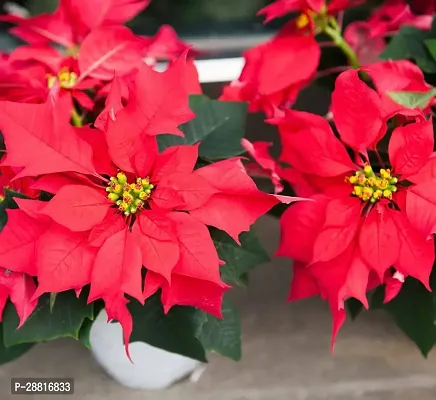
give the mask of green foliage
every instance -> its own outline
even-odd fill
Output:
[[[143,306],[135,300],[131,301],[128,306],[133,318],[133,331],[129,342],[144,342],[167,351],[183,355],[207,363],[206,351],[212,351],[236,360],[241,358],[241,331],[239,314],[228,299],[224,298],[222,313],[224,319],[219,319],[193,307],[174,306],[165,315],[159,295],[153,295]]]
[[[403,26],[398,34],[394,36],[385,50],[382,55],[382,58],[387,59],[399,60],[404,59],[413,59],[421,69],[427,73],[436,73],[436,49],[434,46],[434,38],[436,38],[436,20],[434,20],[430,31],[424,31],[414,27],[408,26]]]
[[[399,294],[392,300],[385,304],[384,299],[385,292],[382,285],[368,294],[370,310],[384,310],[392,316],[396,324],[417,346],[425,357],[436,345],[436,270],[431,278],[431,285],[433,292],[429,292],[420,282],[413,278],[407,278]],[[347,313],[354,319],[363,311],[363,307],[361,303],[355,299],[349,299],[346,303]]]
[[[32,343],[27,343],[9,347],[4,346],[3,333],[3,329],[0,323],[0,365],[14,360],[22,355],[32,348],[34,344]]]
[[[165,350],[183,355],[205,362],[206,360],[205,351],[201,343],[198,338],[201,328],[207,319],[206,314],[192,307],[181,307],[175,306],[165,315],[159,296],[155,295],[146,301],[144,306],[135,300],[131,301],[128,306],[133,318],[133,331],[129,342],[145,342],[151,345]]]
[[[8,347],[26,343],[34,343],[48,341],[63,337],[71,337],[75,339],[79,339],[80,330],[85,320],[94,318],[93,304],[87,305],[86,300],[87,295],[84,292],[78,299],[73,291],[58,293],[52,312],[50,309],[50,294],[46,294],[40,297],[38,304],[34,311],[28,318],[24,324],[18,330],[19,319],[14,307],[10,301],[6,306],[3,315],[3,337],[5,346]]]
[[[241,342],[241,330],[239,313],[228,298],[224,298],[222,311],[223,319],[221,320],[211,315],[207,315],[207,320],[203,325],[199,337],[202,344],[206,350],[211,351],[230,358],[236,361],[240,360],[242,355]]]
[[[236,283],[236,285],[245,286],[246,274],[258,265],[270,261],[269,256],[260,243],[253,229],[248,232],[244,232],[238,237],[241,243],[240,247],[226,232],[211,227],[211,235],[218,253],[220,259],[226,263],[221,267],[222,280],[230,284]]]
[[[158,138],[159,147],[161,151],[170,146],[184,144],[194,144],[202,141],[199,150],[199,156],[211,160],[217,160],[226,158],[241,154],[244,152],[240,142],[244,134],[247,110],[247,106],[245,103],[233,102],[223,102],[210,99],[202,95],[195,95],[190,97],[190,107],[197,116],[192,120],[180,127],[185,136],[181,137],[173,135],[159,135]]]
[[[391,98],[395,102],[407,108],[422,108],[426,107],[429,102],[432,98],[436,96],[436,88],[433,88],[427,92],[409,92],[403,91],[391,92],[387,93]]]
[[[418,347],[425,357],[436,344],[436,299],[435,294],[428,291],[421,283],[414,279],[408,278],[405,282],[399,294],[391,301],[384,306],[384,307],[393,318],[398,326]]]

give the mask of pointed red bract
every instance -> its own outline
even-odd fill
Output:
[[[38,278],[38,287],[33,297],[36,298],[47,292],[60,292],[72,289],[82,288],[90,282],[91,270],[96,254],[96,249],[90,246],[88,243],[86,234],[82,232],[72,232],[65,228],[55,223],[53,223],[45,233],[39,238],[36,253],[36,259]]]
[[[90,77],[103,80],[111,80],[114,76],[114,70],[120,76],[128,74],[140,66],[143,57],[144,49],[144,42],[127,28],[122,26],[112,26],[110,27],[104,27],[93,30],[82,43],[78,56],[78,62],[81,73],[80,80],[82,80],[86,77]]]
[[[411,225],[404,214],[399,213],[394,220],[397,226],[400,242],[400,251],[398,259],[394,266],[399,271],[406,276],[409,275],[421,281],[426,288],[430,291],[429,281],[435,257],[435,253],[433,237],[428,238],[421,235]]]
[[[36,259],[36,255],[37,243],[41,236],[48,228],[48,224],[42,221],[32,218],[25,212],[21,210],[7,210],[8,222],[0,233],[0,264],[9,266],[7,267],[16,272],[24,272],[30,275],[37,276]]]
[[[421,123],[413,123],[405,126],[399,127],[393,131],[389,145],[389,155],[392,167],[395,172],[405,177],[417,172],[424,166],[430,156],[433,152],[434,142],[433,127],[431,122],[423,122]]]
[[[235,158],[216,163],[199,169],[195,172],[217,190],[205,204],[197,208],[190,211],[190,215],[208,225],[214,226],[227,232],[233,239],[239,243],[239,234],[244,231],[248,231],[250,227],[260,215],[264,214],[281,201],[274,197],[258,190],[254,182],[247,175],[239,158]]]
[[[436,232],[436,193],[434,189],[434,181],[429,181],[416,185],[410,187],[407,193],[406,200],[405,210],[408,219],[412,226],[420,232],[424,237]]]
[[[133,172],[132,160],[137,152],[138,144],[144,136],[155,136],[159,134],[168,133],[183,135],[177,126],[192,119],[194,115],[188,105],[188,92],[181,77],[185,74],[186,62],[185,56],[181,56],[178,61],[163,73],[157,72],[143,63],[136,76],[134,81],[129,87],[129,100],[126,106],[116,114],[115,121],[109,121],[106,137],[110,155],[117,165],[127,171]]]
[[[313,243],[324,222],[325,216],[325,210],[328,203],[329,199],[323,196],[312,196],[313,202],[304,203],[306,202],[297,203],[288,208],[282,215],[280,220],[281,230],[280,243],[276,255],[283,256],[309,263],[312,258],[313,250]]]
[[[354,70],[350,70],[343,73],[337,78],[334,91],[332,95],[332,104],[331,109],[334,117],[335,123],[339,131],[341,139],[347,144],[354,149],[361,152],[376,144],[380,136],[383,136],[386,124],[382,114],[381,101],[379,96],[375,91],[371,89],[359,78],[358,71]]]
[[[106,240],[116,233],[124,229],[125,227],[125,221],[122,216],[113,209],[113,212],[109,211],[108,215],[106,217],[101,223],[94,226],[91,230],[89,234],[88,240],[91,245],[97,247],[101,247]]]
[[[141,252],[136,240],[130,231],[126,228],[114,234],[104,242],[98,252],[93,265],[91,277],[91,287],[89,297],[89,302],[105,296],[115,296],[119,293],[128,294],[140,301],[142,300],[142,280],[141,273],[142,267]]]
[[[107,131],[108,127],[109,119],[115,122],[116,114],[123,108],[122,101],[122,93],[121,80],[118,78],[114,78],[110,86],[110,89],[105,102],[105,108],[99,115],[94,123],[95,127],[103,131]]]
[[[73,231],[86,231],[103,221],[112,203],[106,198],[103,191],[98,191],[90,187],[78,185],[68,185],[61,188],[48,204],[42,211],[44,214],[49,216],[61,225]]]
[[[150,271],[146,276],[145,283],[145,290],[144,297],[148,298],[158,290],[162,289],[161,299],[166,313],[175,305],[188,305],[193,306],[213,315],[218,318],[222,319],[222,304],[223,296],[228,287],[218,285],[214,283],[177,274],[173,274],[170,285],[158,275]]]
[[[14,305],[19,318],[19,324],[17,328],[21,327],[32,313],[37,304],[37,301],[32,299],[36,286],[32,278],[26,274],[13,272],[0,267],[0,323],[2,320],[2,315],[8,297]]]
[[[152,179],[158,181],[164,177],[174,173],[183,173],[187,174],[193,171],[198,158],[198,152],[199,144],[191,146],[186,146],[182,145],[169,147],[157,156],[153,170]]]
[[[356,235],[358,230],[361,210],[361,205],[359,199],[351,198],[335,199],[330,201],[326,208],[326,217],[323,225],[313,244],[313,253],[311,263],[322,262],[329,261],[342,254],[344,250],[356,239]]]
[[[378,207],[370,213],[366,219],[360,230],[359,239],[359,243],[362,257],[366,264],[379,275],[382,281],[386,271],[396,263],[399,257],[400,247],[399,233],[393,219],[397,216],[395,211],[391,211],[382,207]]]
[[[143,211],[139,217],[132,231],[141,250],[142,259],[142,263],[149,271],[153,271],[160,275],[169,282],[171,281],[171,274],[173,269],[179,260],[180,254],[179,245],[175,229],[175,223],[165,214],[153,211]]]
[[[335,137],[328,123],[322,117],[304,112],[294,111],[289,110],[283,119],[277,121],[281,138],[283,142],[284,148],[281,156],[281,160],[288,163],[299,170],[308,174],[313,174],[325,177],[329,177],[341,175],[347,173],[355,168],[355,167],[342,143]]]
[[[220,277],[219,268],[219,260],[217,252],[212,241],[207,227],[186,213],[172,213],[169,217],[175,224],[175,228],[180,251],[180,257],[178,262],[173,271],[174,273],[204,280],[215,283],[219,285],[223,285]]]
[[[108,317],[108,324],[110,320],[114,320],[118,321],[121,325],[123,329],[123,337],[127,356],[132,361],[129,351],[129,342],[131,334],[133,330],[133,319],[127,307],[128,301],[122,293],[117,293],[105,296],[104,297],[105,309],[107,313]]]
[[[35,176],[55,172],[73,171],[85,174],[92,174],[96,171],[92,161],[92,150],[90,146],[76,135],[73,128],[69,123],[70,110],[65,107],[65,103],[59,99],[53,104],[49,98],[45,104],[29,104],[5,102],[0,103],[0,129],[4,136],[7,152],[3,165],[25,167],[18,176]]]

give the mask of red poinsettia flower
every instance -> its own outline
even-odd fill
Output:
[[[226,101],[240,101],[249,102],[249,112],[264,111],[269,117],[273,116],[275,107],[291,105],[296,99],[299,92],[312,78],[317,70],[321,53],[320,47],[312,35],[287,35],[279,33],[276,37],[269,41],[244,52],[245,65],[239,79],[226,87],[220,99]],[[305,62],[301,63],[303,57]],[[290,69],[294,72],[289,73]]]
[[[306,18],[302,18],[300,22],[307,21],[302,25],[307,25],[308,21],[308,18],[313,18],[313,16],[321,14],[329,15],[333,15],[343,10],[347,9],[364,2],[366,0],[333,0],[329,2],[325,0],[276,0],[276,1],[260,10],[257,15],[265,15],[265,23],[277,18],[284,16],[292,12],[298,11],[303,12],[306,16]]]
[[[28,18],[13,14],[1,17],[0,20],[17,24],[17,26],[11,29],[11,33],[25,41],[33,45],[45,45],[51,43],[55,43],[63,46],[73,51],[76,46],[80,45],[88,34],[95,29],[101,27],[121,25],[131,19],[148,6],[151,0],[96,0],[92,2],[84,2],[80,0],[61,0],[58,7],[53,14],[42,14],[34,17]]]
[[[122,106],[119,88],[115,81],[98,125],[104,132],[88,127],[76,128],[68,124],[68,110],[62,98],[39,105],[3,102],[0,112],[0,128],[4,134],[7,153],[4,165],[24,167],[18,176],[42,176],[34,187],[55,194],[49,202],[17,199],[20,210],[8,211],[9,220],[0,235],[0,262],[17,272],[25,272],[38,278],[38,285],[33,299],[46,292],[59,292],[72,289],[78,290],[90,283],[89,301],[103,298],[109,318],[118,320],[123,326],[126,345],[132,330],[132,319],[127,308],[126,293],[141,302],[161,288],[165,311],[175,304],[195,306],[220,317],[223,294],[229,287],[221,281],[219,269],[221,264],[207,227],[212,226],[225,231],[237,242],[240,232],[248,230],[257,218],[279,202],[294,200],[281,198],[261,192],[247,174],[238,157],[194,170],[198,155],[198,146],[173,146],[158,154],[156,135],[163,133],[182,134],[178,126],[194,116],[188,105],[188,89],[183,78],[187,74],[183,56],[162,74],[144,64],[129,87],[129,98],[126,106]],[[143,265],[148,268],[143,289]],[[24,122],[19,118],[24,114],[29,116]]]
[[[18,273],[4,268],[0,268],[0,323],[2,320],[3,311],[7,301],[9,298],[14,305],[20,321],[18,327],[20,327],[32,313],[36,306],[37,301],[33,300],[32,298],[36,288],[33,278],[23,273]]]
[[[58,50],[46,45],[20,46],[9,55],[7,71],[1,76],[3,97],[9,100],[40,102],[46,101],[49,90],[58,84],[62,93],[69,93],[84,109],[92,109],[94,105],[93,101],[84,91],[102,86],[102,82],[113,80],[115,69],[120,77],[132,74],[143,62],[148,44],[141,38],[134,35],[128,28],[121,26],[114,26],[95,29],[86,37],[78,51],[73,55],[65,54]]]
[[[375,11],[367,21],[357,21],[348,25],[344,33],[344,37],[355,51],[361,64],[366,65],[375,62],[386,46],[385,37],[393,35],[399,30],[401,26],[408,25],[417,27],[424,30],[430,29],[432,21],[431,13],[419,16],[414,14],[405,0],[388,0],[379,8]]]
[[[418,111],[404,110],[409,115],[415,115],[414,122],[394,128],[389,141],[389,166],[378,157],[377,145],[388,132],[381,98],[359,78],[357,70],[349,70],[338,77],[332,99],[334,120],[341,139],[336,137],[329,124],[322,117],[302,112],[290,111],[280,125],[286,161],[307,177],[315,192],[311,202],[302,202],[291,207],[284,213],[281,221],[282,235],[278,254],[296,259],[290,299],[294,300],[318,294],[329,301],[334,320],[333,341],[345,318],[344,300],[352,296],[368,307],[366,292],[376,284],[388,283],[387,300],[395,296],[392,279],[400,283],[407,276],[417,278],[429,289],[429,277],[435,257],[432,233],[436,231],[436,186],[433,175],[435,161],[433,127]],[[354,151],[351,159],[348,150]]]

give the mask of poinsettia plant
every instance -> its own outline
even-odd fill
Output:
[[[27,350],[34,343],[64,337],[79,339],[86,345],[94,317],[104,308],[109,319],[121,323],[127,356],[130,342],[143,341],[164,349],[204,361],[206,349],[237,359],[241,356],[241,336],[238,313],[225,295],[231,287],[245,283],[245,276],[255,265],[268,260],[251,227],[258,218],[280,202],[290,202],[299,199],[262,192],[248,175],[238,156],[244,152],[241,142],[246,114],[246,105],[212,100],[203,95],[192,59],[195,52],[181,41],[168,26],[152,38],[138,37],[122,24],[147,6],[148,0],[103,0],[99,7],[74,0],[62,0],[54,13],[27,18],[12,14],[1,18],[16,25],[10,31],[28,43],[3,56],[0,123],[4,144],[4,155],[1,162],[0,303],[1,361],[9,361]],[[155,71],[155,63],[166,59],[167,67],[163,72]]]
[[[436,231],[436,193],[433,113],[436,91],[436,23],[433,17],[436,3],[429,1],[386,0],[369,7],[367,1],[337,0],[277,0],[258,12],[267,22],[280,17],[289,18],[281,30],[268,41],[244,52],[245,66],[239,78],[225,87],[221,99],[248,102],[250,112],[262,112],[267,123],[279,133],[280,151],[277,159],[269,154],[270,142],[264,141],[251,143],[244,138],[243,145],[253,161],[246,166],[251,175],[269,179],[276,193],[294,193],[312,200],[280,208],[281,241],[276,255],[293,259],[293,275],[289,298],[290,302],[318,295],[329,303],[333,320],[332,348],[347,315],[354,317],[364,309],[385,309],[393,316],[397,324],[419,347],[424,356],[436,345],[436,284],[435,253],[433,235]],[[304,89],[322,87],[331,90],[323,116],[301,110],[300,99],[311,95]],[[357,19],[353,18],[366,12],[368,17]],[[317,104],[318,114],[323,105]]]
[[[289,18],[281,30],[268,41],[244,52],[246,64],[239,78],[225,87],[219,101],[203,95],[193,59],[197,52],[180,40],[168,25],[161,28],[154,37],[139,37],[122,24],[147,7],[150,0],[99,0],[99,8],[77,0],[61,0],[55,13],[26,17],[14,14],[0,17],[12,25],[11,32],[27,43],[0,57],[0,129],[5,151],[0,165],[0,361],[6,362],[25,352],[35,343],[70,336],[89,346],[88,336],[95,316],[104,309],[109,319],[122,325],[126,354],[130,358],[129,343],[140,341],[205,362],[208,349],[238,360],[241,355],[240,320],[226,293],[237,285],[246,285],[247,275],[253,267],[269,259],[253,232],[253,223],[266,212],[281,210],[281,241],[277,254],[294,260],[289,301],[319,296],[328,301],[333,319],[332,347],[347,315],[354,317],[364,308],[384,308],[426,355],[436,344],[436,302],[432,289],[436,288],[434,234],[436,232],[436,175],[435,172],[433,109],[436,93],[436,23],[433,22],[434,5],[421,1],[385,0],[369,7],[369,13],[352,13],[360,18],[347,18],[353,9],[368,11],[368,4],[363,0],[276,0],[258,12],[266,23],[277,18]],[[246,112],[262,112],[267,123],[278,131],[281,147],[278,159],[271,157],[267,141],[253,143],[243,138]],[[323,116],[298,109],[306,88],[320,84],[331,89],[330,101]],[[252,177],[269,177],[272,193],[259,190]],[[157,62],[166,62],[162,73],[156,70]]]

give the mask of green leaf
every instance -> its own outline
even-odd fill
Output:
[[[345,303],[345,308],[348,316],[349,315],[350,316],[352,320],[354,320],[363,312],[364,308],[364,307],[360,301],[354,298],[349,298]]]
[[[228,299],[224,298],[222,311],[223,315],[223,319],[221,320],[211,315],[207,315],[207,320],[202,327],[200,336],[199,337],[202,344],[206,350],[215,352],[223,356],[228,357],[236,361],[241,360],[241,329],[239,313]]]
[[[90,331],[93,324],[93,320],[86,318],[81,326],[79,331],[79,335],[78,339],[86,348],[90,349],[91,345],[89,339]]]
[[[434,38],[432,39],[428,39],[424,41],[425,44],[433,59],[436,60],[436,39]]]
[[[0,231],[2,230],[7,221],[7,217],[6,210],[9,209],[14,209],[18,208],[18,206],[14,200],[15,197],[20,198],[27,199],[28,197],[26,195],[7,189],[4,190],[5,194],[4,198],[0,203]]]
[[[394,36],[386,48],[381,57],[385,59],[401,60],[402,59],[413,59],[424,72],[431,73],[436,73],[436,61],[432,56],[426,43],[427,40],[435,36],[433,32],[426,32],[410,26],[403,26],[398,34]]]
[[[390,98],[397,103],[405,107],[410,108],[425,108],[431,99],[436,96],[436,88],[433,88],[427,92],[409,92],[403,91],[389,92],[387,93]]]
[[[170,146],[184,144],[194,144],[200,141],[199,153],[200,157],[212,160],[223,159],[242,154],[244,150],[241,145],[241,139],[243,138],[247,113],[247,104],[239,102],[223,102],[209,99],[202,95],[190,96],[190,107],[197,117],[180,127],[185,136],[181,137],[173,135],[159,135],[158,138],[159,147],[161,151]]]
[[[269,256],[260,243],[253,229],[248,232],[243,232],[239,237],[241,243],[241,247],[225,232],[214,228],[210,228],[211,236],[213,240],[220,259],[226,263],[221,268],[222,279],[228,283],[235,283],[244,286],[244,275],[258,265],[270,261]]]
[[[93,304],[86,305],[86,294],[83,292],[79,299],[76,296],[74,290],[58,293],[52,313],[50,310],[50,294],[45,294],[40,297],[38,304],[34,311],[25,322],[21,328],[17,329],[19,322],[18,316],[13,305],[9,302],[4,310],[3,319],[3,326],[4,342],[7,347],[25,343],[30,343],[48,341],[63,337],[71,337],[78,340],[80,330],[85,318],[93,319]]]
[[[3,329],[0,323],[0,364],[3,364],[12,361],[25,353],[35,345],[33,343],[29,343],[8,347],[4,346],[3,333]]]
[[[203,362],[207,362],[204,348],[198,338],[202,326],[207,320],[206,314],[192,307],[184,307],[176,306],[171,308],[165,316],[159,295],[154,295],[146,301],[144,306],[135,300],[131,301],[128,306],[133,318],[133,331],[130,339],[130,343],[137,342],[144,342],[156,347],[175,353],[183,355]]]
[[[399,327],[419,348],[425,357],[436,343],[435,307],[433,294],[426,289],[420,282],[412,278],[407,278],[399,294],[391,301],[383,307],[393,316],[396,323]]]

